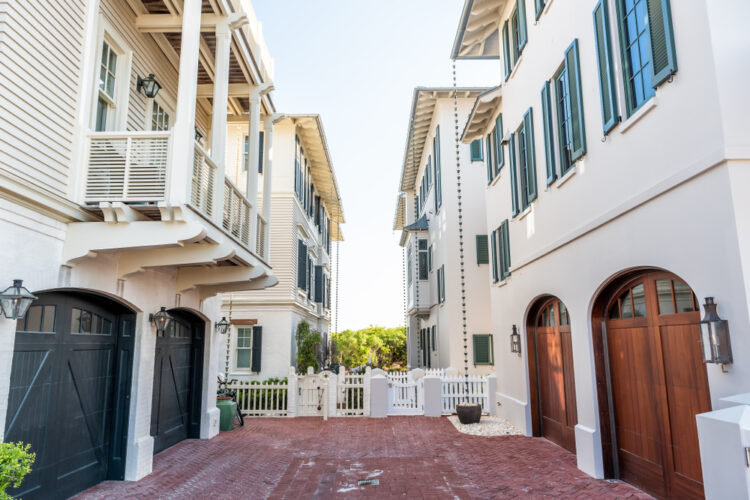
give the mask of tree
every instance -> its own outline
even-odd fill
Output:
[[[404,327],[390,328],[372,326],[365,329],[355,331],[346,330],[333,335],[336,348],[335,361],[347,367],[352,367],[364,365],[371,359],[374,367],[388,369],[394,366],[402,366],[406,364],[406,332]]]
[[[308,322],[303,320],[298,324],[296,333],[297,353],[297,369],[299,373],[305,373],[308,366],[312,366],[315,372],[319,371],[318,352],[318,348],[321,343],[322,339],[320,332],[310,330],[310,326]]]

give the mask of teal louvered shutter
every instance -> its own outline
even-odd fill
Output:
[[[315,299],[314,299],[316,303],[323,303],[323,267],[319,265],[315,265],[315,284],[314,288],[315,292]]]
[[[264,149],[264,131],[259,131],[259,148],[258,169],[258,173],[263,173]]]
[[[489,263],[488,235],[476,235],[476,241],[477,263],[478,265],[485,264]]]
[[[491,335],[483,334],[475,334],[473,337],[473,355],[475,365],[488,365],[493,364],[491,348],[492,349]]]
[[[542,13],[544,9],[545,5],[545,0],[535,0],[535,11],[536,19],[538,20]]]
[[[525,0],[516,0],[518,21],[518,39],[519,43],[518,52],[520,54],[524,48],[527,42],[527,26],[526,15]]]
[[[498,265],[497,252],[496,231],[491,232],[491,238],[490,243],[491,241],[492,274],[492,278],[493,282],[498,282]]]
[[[509,224],[507,218],[501,226],[501,233],[502,261],[503,262],[501,279],[504,279],[511,275],[510,270],[511,264],[509,242]]]
[[[617,111],[617,99],[613,69],[611,40],[608,10],[605,0],[599,0],[593,12],[594,27],[597,50],[597,61],[601,99],[601,106],[604,136],[620,121]]]
[[[503,55],[504,61],[505,79],[507,80],[510,76],[512,67],[510,58],[511,56],[511,50],[509,36],[509,24],[507,20],[506,20],[503,26],[502,34],[503,42]]]
[[[490,184],[494,178],[492,146],[492,135],[488,134],[485,139],[486,151],[486,162],[487,180]]]
[[[525,163],[526,167],[525,175],[526,197],[528,203],[537,198],[537,178],[535,162],[535,152],[532,108],[529,108],[524,116],[524,132],[526,159]]]
[[[471,158],[471,162],[478,161],[483,161],[483,147],[481,137],[471,142],[470,146]]]
[[[494,143],[495,151],[495,174],[499,173],[501,169],[504,165],[504,150],[502,142],[503,134],[503,128],[502,113],[500,113],[497,118],[495,124],[494,132],[495,144]]]
[[[262,326],[253,326],[252,339],[252,360],[251,371],[257,373],[261,372],[262,346]]]
[[[298,240],[298,288],[305,289],[306,287],[307,273],[306,269],[307,257],[307,248],[305,244],[300,240]]]
[[[651,42],[651,84],[655,88],[677,71],[677,63],[672,25],[670,0],[648,0],[647,4],[649,20],[649,27]]]
[[[571,163],[584,156],[586,149],[585,130],[583,108],[578,45],[578,39],[575,39],[567,49],[565,55],[565,65],[568,83],[571,119],[571,134],[570,157]]]
[[[541,93],[543,128],[545,151],[546,175],[546,182],[549,186],[556,178],[556,171],[554,149],[553,121],[550,91],[550,85],[549,81],[545,81]]]
[[[512,213],[515,217],[519,212],[519,206],[517,182],[516,162],[515,143],[515,133],[511,133],[509,144],[510,177],[511,198],[512,206]]]
[[[433,140],[433,153],[434,157],[435,173],[434,177],[435,181],[435,212],[437,213],[442,203],[442,193],[441,170],[440,138],[440,127],[437,125],[435,138]]]

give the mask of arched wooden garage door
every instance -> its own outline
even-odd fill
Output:
[[[157,337],[155,357],[151,428],[151,433],[154,438],[154,453],[157,453],[187,438],[198,438],[200,433],[200,414],[205,322],[193,314],[183,310],[173,310],[169,312],[173,319],[165,332]]]
[[[8,411],[6,419],[6,440],[29,443],[37,458],[20,489],[10,492],[27,500],[38,498],[65,498],[107,479],[124,479],[127,428],[131,380],[135,314],[118,304],[92,295],[65,292],[61,293],[40,293],[25,317],[18,321],[12,367]]]
[[[663,498],[703,498],[702,476],[695,414],[711,410],[708,382],[699,342],[699,307],[691,288],[676,276],[661,272],[654,272],[632,279],[619,288],[607,305],[605,337],[609,364],[610,389],[616,444],[616,455],[620,477],[654,495]]]
[[[541,435],[567,449],[575,454],[575,433],[574,428],[577,422],[577,416],[570,322],[567,309],[563,302],[555,298],[545,300],[538,308],[533,324],[529,328],[533,333],[533,342],[527,343],[534,348],[533,356],[530,356],[530,370],[537,376],[532,378],[532,399],[536,393],[535,404],[531,407],[534,413],[535,435]]]

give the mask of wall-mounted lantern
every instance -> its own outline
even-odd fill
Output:
[[[146,97],[151,98],[155,98],[159,91],[162,87],[155,78],[154,74],[149,74],[149,76],[142,78],[138,75],[136,85],[136,90],[143,93]]]
[[[717,304],[715,304],[713,297],[706,297],[704,307],[705,313],[704,317],[700,323],[701,333],[701,340],[703,351],[704,363],[728,364],[732,363],[732,356],[728,325],[728,321],[720,318],[717,312]]]
[[[513,324],[512,328],[512,332],[510,336],[510,342],[511,352],[517,354],[521,354],[521,340],[520,335],[517,330],[517,326]]]
[[[162,336],[166,331],[172,319],[168,312],[167,314],[166,308],[162,306],[160,310],[156,313],[150,314],[149,319],[156,327],[156,332],[158,336]]]
[[[226,317],[222,317],[221,321],[215,323],[215,328],[218,333],[223,334],[221,335],[226,334],[230,326],[230,324]]]
[[[15,278],[13,285],[4,290],[0,295],[0,308],[7,319],[17,320],[24,317],[31,304],[37,297],[30,293],[26,288],[22,286],[22,280]]]

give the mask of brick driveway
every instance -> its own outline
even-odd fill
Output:
[[[592,479],[577,469],[575,456],[543,439],[516,436],[500,437],[475,437],[458,433],[446,418],[433,419],[422,417],[390,417],[386,419],[334,418],[327,422],[314,418],[278,419],[246,419],[246,425],[208,441],[192,440],[185,441],[155,456],[154,472],[139,482],[105,482],[83,493],[79,498],[94,499],[148,498],[181,499],[187,498],[246,499],[403,498],[439,499],[540,497],[595,498],[651,498],[627,484]],[[380,485],[358,486],[357,481],[376,478]]]

